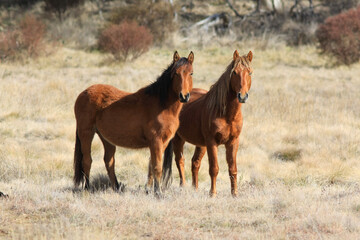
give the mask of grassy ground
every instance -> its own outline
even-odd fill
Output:
[[[187,56],[190,50],[195,52],[194,75],[194,86],[208,89],[224,70],[231,59],[235,48],[245,54],[251,49],[254,53],[253,67],[254,71],[252,87],[248,101],[243,107],[244,122],[237,162],[238,167],[239,197],[234,199],[230,194],[230,184],[223,146],[219,151],[218,196],[214,199],[208,198],[209,182],[207,156],[203,161],[199,174],[199,192],[194,192],[190,186],[180,189],[177,171],[173,184],[163,200],[158,200],[151,195],[146,195],[143,188],[146,179],[149,154],[147,149],[137,151],[118,148],[116,155],[116,173],[120,181],[127,185],[127,192],[120,194],[104,187],[108,182],[102,158],[103,152],[101,143],[96,136],[93,145],[92,183],[96,186],[93,193],[74,190],[72,183],[72,169],[75,129],[73,105],[78,94],[93,83],[111,84],[127,91],[134,91],[154,80],[171,61],[173,49],[153,49],[135,61],[122,64],[112,63],[107,56],[62,48],[50,56],[26,63],[0,64],[0,191],[9,194],[9,199],[0,199],[0,238],[27,239],[73,239],[162,238],[166,239],[193,238],[201,239],[216,238],[245,239],[354,239],[360,236],[360,144],[360,107],[358,103],[360,84],[360,64],[349,67],[339,67],[318,56],[314,47],[289,48],[275,42],[267,46],[262,42],[253,41],[246,44],[240,43],[219,47],[185,47],[178,49],[181,56]],[[190,184],[190,161],[194,148],[187,144],[185,150],[187,178]]]

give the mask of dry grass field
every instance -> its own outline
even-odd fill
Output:
[[[181,189],[176,168],[174,163],[174,182],[164,199],[158,200],[152,195],[146,195],[143,187],[146,181],[149,153],[147,149],[141,150],[116,149],[116,173],[120,181],[126,184],[126,193],[116,193],[109,188],[105,167],[102,159],[103,151],[101,141],[96,137],[93,143],[93,163],[90,180],[94,186],[94,192],[74,190],[72,182],[73,171],[72,167],[75,136],[75,122],[73,107],[77,95],[85,88],[96,83],[110,84],[128,91],[135,91],[153,81],[171,61],[174,48],[154,48],[135,61],[120,64],[112,62],[105,55],[63,48],[46,57],[24,63],[5,63],[0,65],[0,190],[10,196],[6,199],[0,199],[0,239],[135,239],[139,238],[158,239],[360,239],[360,233],[360,77],[360,63],[345,68],[334,65],[319,55],[313,46],[291,48],[275,41],[271,42],[265,47],[263,43],[254,40],[245,43],[217,44],[205,47],[193,47],[185,42],[177,49],[182,57],[187,55],[191,49],[195,52],[194,73],[194,87],[208,88],[216,81],[231,59],[235,49],[244,54],[250,50],[254,52],[253,67],[253,82],[248,102],[243,105],[244,124],[237,156],[239,195],[238,199],[231,197],[227,167],[223,146],[219,151],[218,196],[213,199],[208,196],[210,185],[207,159],[205,155],[199,174],[199,191],[195,192],[191,187],[191,157],[195,147],[185,144],[187,188]]]

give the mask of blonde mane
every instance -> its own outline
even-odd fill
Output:
[[[228,65],[224,73],[220,77],[217,82],[216,82],[211,86],[209,91],[206,95],[206,105],[207,109],[210,113],[210,116],[224,116],[226,112],[227,99],[229,91],[230,83],[231,76],[233,72],[238,66],[240,63],[242,68],[250,68],[250,62],[245,55],[234,60]],[[211,119],[208,120],[211,121]]]

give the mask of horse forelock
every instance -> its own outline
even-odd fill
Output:
[[[216,82],[211,86],[209,91],[207,95],[207,107],[211,116],[217,115],[221,116],[225,115],[227,104],[227,99],[229,92],[231,75],[239,65],[243,69],[247,68],[249,69],[251,68],[250,63],[246,56],[242,56],[234,60],[229,64],[224,72],[220,77],[217,82]],[[208,120],[211,121],[211,119]]]
[[[177,69],[182,66],[189,63],[187,59],[188,58],[183,57],[181,58],[177,61],[178,62],[173,63],[173,66],[172,71],[175,72],[176,70]]]
[[[173,76],[176,70],[177,69],[182,66],[186,64],[188,64],[188,62],[187,58],[182,57],[184,58],[181,58],[177,61],[170,64],[157,79],[157,80],[152,83],[145,88],[145,93],[151,96],[158,96],[160,101],[160,105],[164,106],[168,98],[169,93],[169,89],[172,84],[173,80]]]

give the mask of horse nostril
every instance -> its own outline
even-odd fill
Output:
[[[185,96],[181,93],[179,94],[180,102],[184,103],[189,101],[190,97],[190,93],[187,93]]]

